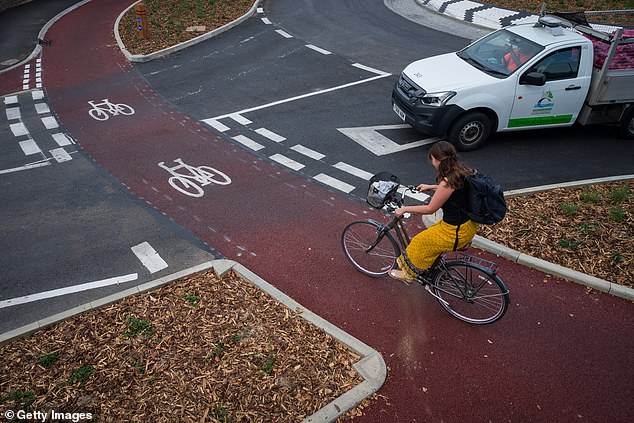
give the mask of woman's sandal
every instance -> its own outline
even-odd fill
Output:
[[[408,285],[409,285],[415,280],[404,274],[406,273],[399,269],[394,269],[390,270],[389,275],[391,278],[399,280],[403,282]]]

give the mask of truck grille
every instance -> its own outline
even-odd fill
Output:
[[[418,98],[426,93],[423,89],[419,87],[414,83],[402,74],[401,74],[398,81],[398,86],[410,99],[414,97]]]

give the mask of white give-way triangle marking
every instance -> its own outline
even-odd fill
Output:
[[[342,133],[373,153],[378,156],[390,154],[425,145],[434,143],[442,138],[434,137],[404,144],[398,144],[377,131],[411,128],[409,124],[397,124],[395,125],[385,125],[365,127],[343,128],[336,128]]]

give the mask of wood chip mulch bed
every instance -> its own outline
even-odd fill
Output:
[[[137,295],[101,309],[87,312],[26,337],[0,346],[0,407],[5,410],[22,408],[30,410],[93,414],[92,421],[115,422],[131,421],[150,422],[299,422],[362,381],[351,365],[360,359],[344,346],[260,290],[232,274],[221,279],[208,271],[181,279],[152,292]],[[358,408],[351,416],[361,414]]]
[[[232,22],[247,13],[254,4],[254,0],[144,0],[148,25],[149,34],[148,38],[141,38],[137,29],[136,14],[134,7],[127,11],[122,18],[118,28],[120,36],[127,50],[133,54],[146,55],[189,40]]]
[[[489,239],[534,257],[540,258],[611,282],[634,288],[634,196],[634,181],[626,181],[589,186],[572,189],[557,189],[545,192],[506,199],[509,210],[504,220],[499,224],[490,226],[482,225],[479,229],[479,234]]]

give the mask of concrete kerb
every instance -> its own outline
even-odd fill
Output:
[[[242,265],[232,260],[224,259],[218,259],[201,264],[138,286],[76,307],[14,330],[0,334],[0,344],[4,344],[33,333],[37,331],[87,311],[94,310],[119,301],[129,296],[151,291],[184,277],[210,269],[219,277],[224,277],[231,269],[240,277],[268,294],[304,319],[322,330],[343,344],[350,350],[359,355],[361,359],[352,365],[364,381],[332,401],[310,416],[303,420],[304,423],[327,422],[332,422],[360,403],[369,396],[378,391],[385,381],[387,376],[387,367],[380,353],[304,307]]]
[[[525,254],[480,236],[476,235],[472,243],[474,247],[497,255],[513,262],[542,271],[548,274],[558,277],[629,300],[634,302],[634,289],[599,278]],[[634,175],[624,175],[611,177],[584,180],[565,183],[541,186],[505,192],[505,197],[520,196],[547,191],[557,188],[568,188],[586,186],[601,183],[613,182],[634,179]],[[427,228],[441,218],[440,213],[430,216],[423,216],[423,222]]]
[[[260,0],[255,0],[250,10],[245,14],[239,18],[223,26],[187,41],[158,51],[147,55],[134,55],[127,50],[120,37],[118,29],[120,21],[127,11],[143,0],[139,0],[123,11],[115,21],[114,32],[116,40],[122,52],[127,59],[132,62],[142,63],[150,61],[189,47],[218,35],[238,25],[253,15],[256,11]]]

